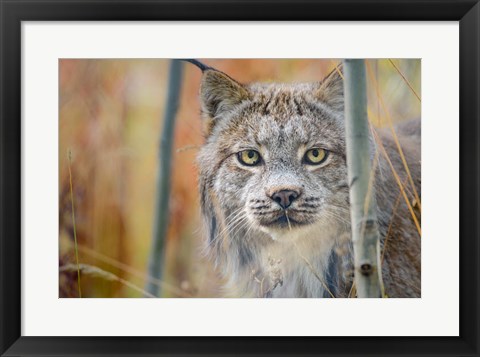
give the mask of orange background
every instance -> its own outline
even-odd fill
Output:
[[[82,275],[82,297],[141,297],[145,282],[152,234],[156,176],[159,141],[165,105],[169,64],[169,60],[72,60],[64,59],[59,61],[60,71],[59,111],[59,180],[60,184],[59,201],[59,266],[75,264],[74,234],[69,167],[71,170],[79,262],[99,268],[96,272]],[[201,71],[192,65],[185,62],[180,104],[177,115],[173,148],[171,190],[165,275],[160,283],[163,297],[214,297],[220,295],[219,282],[212,266],[202,255],[202,233],[200,227],[195,156],[203,140],[198,95]],[[398,121],[420,116],[421,103],[389,60],[367,60],[368,97],[370,118],[376,127],[385,125],[386,109],[393,120]],[[319,81],[333,69],[338,60],[222,60],[204,59],[203,62],[224,72],[241,82],[262,81],[291,82]],[[420,60],[395,60],[394,63],[406,78],[416,93],[420,94]],[[76,272],[60,273],[59,297],[78,297]],[[379,96],[384,100],[386,108],[381,107]],[[114,278],[101,272],[114,273]]]

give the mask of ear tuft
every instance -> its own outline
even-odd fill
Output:
[[[320,82],[318,91],[317,92],[317,98],[322,102],[328,105],[334,109],[340,111],[344,111],[344,102],[343,67],[341,63],[329,73],[322,82]]]
[[[242,85],[224,73],[213,69],[206,69],[203,74],[201,83],[200,94],[203,114],[208,121],[214,121],[223,114],[227,113],[235,108],[239,104],[250,97],[248,90]]]

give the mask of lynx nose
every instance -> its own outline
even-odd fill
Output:
[[[274,193],[271,197],[271,199],[278,203],[283,209],[287,208],[292,204],[294,200],[298,198],[299,194],[298,192],[290,190],[282,190]]]

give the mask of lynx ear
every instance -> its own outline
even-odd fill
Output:
[[[218,117],[233,110],[235,107],[250,96],[248,90],[241,84],[234,80],[224,73],[210,68],[203,72],[200,91],[202,112],[208,123],[208,133],[210,131]]]
[[[339,111],[343,111],[344,107],[343,78],[343,66],[340,64],[328,74],[326,78],[319,84],[319,88],[317,92],[317,98],[322,102],[328,105],[334,109]]]

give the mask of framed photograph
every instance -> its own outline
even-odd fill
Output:
[[[479,356],[478,178],[479,146],[479,32],[480,6],[477,1],[338,1],[262,2],[160,1],[2,1],[1,72],[1,256],[0,355],[167,355],[224,354],[247,355],[424,355]]]

